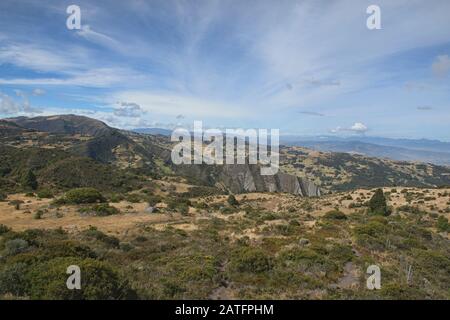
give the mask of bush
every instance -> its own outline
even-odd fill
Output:
[[[123,195],[119,194],[111,194],[109,197],[109,201],[113,203],[117,203],[123,200],[124,200],[124,199]]]
[[[107,245],[111,247],[118,248],[120,244],[120,240],[113,236],[110,236],[98,230],[94,227],[92,227],[84,231],[84,234],[89,237],[101,241]]]
[[[117,272],[107,263],[88,258],[87,259],[71,258],[55,258],[35,266],[27,275],[28,284],[30,288],[28,294],[33,299],[68,300],[66,299],[86,300],[136,299],[136,295],[130,288],[127,282],[121,280]],[[66,285],[67,276],[66,272],[69,265],[76,265],[80,267],[81,273],[81,290],[69,290]]]
[[[425,212],[421,210],[416,206],[404,205],[401,206],[397,208],[399,209],[396,209],[400,212],[405,212],[415,214],[425,214]]]
[[[10,231],[11,229],[5,225],[1,224],[0,225],[0,235],[4,234]]]
[[[376,215],[380,215],[387,216],[391,213],[387,205],[385,196],[382,189],[380,188],[375,191],[375,192],[371,199],[370,199],[368,204],[370,213]]]
[[[7,194],[6,194],[2,192],[0,192],[0,202],[3,201],[5,201],[7,198]]]
[[[37,192],[37,197],[38,197],[42,199],[47,198],[53,198],[53,192],[49,189],[42,189]]]
[[[332,210],[326,213],[325,213],[324,217],[325,219],[338,220],[346,220],[347,218],[347,216],[342,212],[336,209],[334,210]]]
[[[105,203],[101,203],[103,204],[97,204],[90,207],[80,208],[79,211],[80,213],[91,214],[97,216],[108,216],[118,214],[121,212],[116,208]]]
[[[244,272],[257,273],[267,271],[271,269],[272,265],[271,260],[262,250],[248,247],[245,247],[241,249],[234,252],[233,257],[231,261],[231,266],[235,271],[240,272]]]
[[[157,206],[155,205],[162,201],[162,198],[160,196],[154,195],[152,195],[147,198],[148,205],[152,207]]]
[[[126,198],[126,201],[133,203],[137,203],[141,202],[142,198],[142,196],[138,194],[134,193],[129,193],[131,194],[127,194],[125,200]]]
[[[35,219],[42,219],[42,217],[44,213],[42,210],[39,210],[35,213],[34,218]]]
[[[239,203],[235,197],[235,196],[231,194],[231,195],[228,196],[227,201],[229,205],[234,206],[238,206],[239,204]]]
[[[91,188],[77,188],[69,191],[65,194],[62,200],[62,203],[71,204],[84,204],[104,202],[107,200],[103,196],[97,189]]]
[[[14,263],[16,264],[8,265],[1,270],[0,271],[0,294],[11,294],[15,296],[25,296],[26,292],[27,284],[25,276],[28,270],[26,263]]]
[[[29,245],[27,241],[22,239],[13,239],[6,242],[5,243],[5,248],[4,253],[7,255],[15,255],[22,252],[26,251],[29,247]]]

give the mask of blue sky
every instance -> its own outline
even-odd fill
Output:
[[[25,116],[72,113],[94,117],[120,128],[189,126],[196,120],[202,120],[205,126],[223,128],[279,128],[281,133],[306,135],[329,134],[343,135],[362,134],[390,137],[450,139],[450,2],[446,0],[421,1],[417,0],[267,1],[263,0],[135,1],[47,1],[1,0],[0,5],[0,117]],[[66,26],[66,7],[76,3],[81,9],[81,30],[69,30]],[[371,3],[381,7],[381,30],[370,30],[366,28],[367,8]]]

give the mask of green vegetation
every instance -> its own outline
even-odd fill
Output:
[[[170,166],[170,143],[166,138],[129,133],[100,125],[101,134],[85,135],[57,133],[2,136],[0,147],[0,201],[10,200],[0,204],[5,210],[2,219],[13,228],[0,224],[0,299],[317,299],[449,299],[450,260],[449,223],[445,215],[450,209],[449,193],[429,188],[450,183],[450,170],[445,167],[398,162],[340,153],[321,153],[282,147],[281,170],[314,180],[328,190],[336,191],[365,187],[370,190],[308,198],[280,193],[266,193],[257,197],[240,194],[238,202],[234,194],[242,191],[242,181],[235,178],[242,173],[252,174],[258,191],[262,185],[255,166],[248,171],[230,170],[215,166]],[[369,291],[365,286],[367,265],[378,264],[382,270],[382,290]],[[80,266],[82,273],[82,290],[66,289],[67,269],[71,264]],[[27,222],[44,228],[20,231]],[[113,217],[121,212],[116,207],[125,208],[126,216]],[[429,189],[402,189],[404,186],[421,186]],[[69,231],[53,229],[56,224]],[[388,202],[397,210],[392,215]],[[278,184],[285,184],[284,179],[275,179]],[[389,187],[389,193],[377,188],[382,187]],[[407,277],[408,269],[412,269],[412,278]],[[109,203],[129,202],[114,206]],[[52,202],[41,199],[55,197]],[[153,216],[143,212],[159,212]],[[90,216],[111,216],[105,219]]]
[[[43,199],[46,198],[53,198],[54,196],[53,192],[50,189],[46,188],[44,189],[42,189],[37,192],[36,196]]]
[[[121,212],[116,208],[111,206],[105,203],[100,203],[102,204],[96,204],[92,206],[87,207],[83,207],[79,209],[79,212],[83,214],[93,215],[98,216],[108,216],[118,214]]]
[[[370,198],[368,205],[370,214],[379,215],[386,216],[390,214],[391,212],[387,205],[386,199],[382,189],[378,188],[375,192],[371,199]]]
[[[22,177],[21,179],[21,183],[24,188],[27,189],[29,188],[33,190],[36,190],[38,186],[38,183],[35,175],[32,170],[28,170]]]
[[[227,199],[228,204],[232,206],[238,206],[239,204],[239,203],[235,197],[234,195],[230,194]]]
[[[450,224],[448,220],[448,219],[443,216],[439,216],[437,220],[436,225],[437,229],[442,232],[450,232]]]
[[[347,216],[342,212],[336,209],[325,213],[324,217],[325,219],[336,220],[343,220],[347,219]]]
[[[58,204],[88,204],[105,202],[106,200],[102,194],[97,190],[93,188],[77,188],[69,191],[60,199],[56,200]]]

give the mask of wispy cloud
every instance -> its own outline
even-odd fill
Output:
[[[299,111],[298,113],[306,115],[316,116],[320,116],[321,117],[325,116],[325,114],[317,112],[309,111]]]
[[[450,70],[450,59],[448,55],[441,55],[436,58],[432,65],[432,70],[434,75],[441,78],[445,77],[449,74]]]

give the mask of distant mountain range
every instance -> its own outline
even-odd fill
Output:
[[[450,143],[437,140],[417,139],[393,139],[389,138],[361,136],[357,137],[348,137],[322,136],[312,137],[290,136],[284,136],[280,138],[280,143],[289,146],[301,146],[324,152],[340,152],[365,155],[371,157],[386,158],[394,160],[407,161],[415,161],[431,163],[441,165],[450,165]]]
[[[134,128],[136,129],[132,129],[132,131],[138,133],[147,134],[158,135],[169,136],[172,134],[172,130],[160,128]]]
[[[280,137],[280,144],[288,146],[297,146],[304,147],[323,152],[339,152],[364,155],[371,157],[385,158],[394,160],[405,161],[415,161],[450,166],[450,142],[445,142],[437,140],[421,139],[398,139],[378,137],[362,136],[345,137],[327,136],[306,136],[286,135]],[[158,128],[138,128],[131,130],[135,132],[156,135],[170,136],[172,131],[168,129]]]

